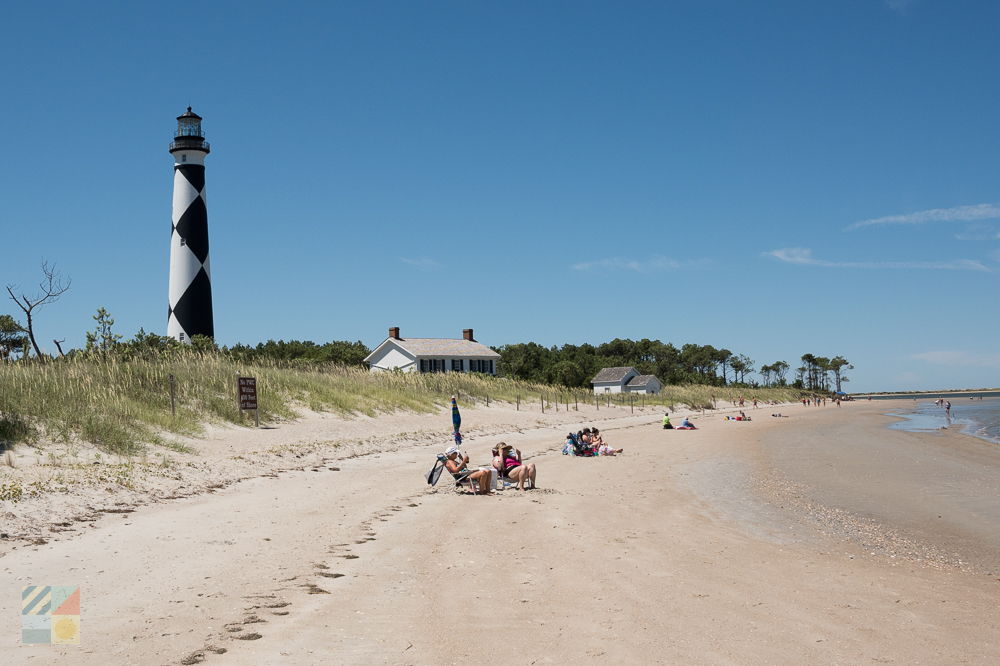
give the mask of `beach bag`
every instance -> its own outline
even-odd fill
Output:
[[[439,479],[444,468],[444,464],[440,457],[430,471],[425,474],[425,477],[429,485],[435,486]]]

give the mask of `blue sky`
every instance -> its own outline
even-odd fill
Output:
[[[8,129],[0,169],[1,282],[30,286],[43,256],[73,279],[72,291],[37,317],[38,339],[82,345],[96,307],[110,309],[120,333],[165,332],[174,120],[189,104],[201,115],[212,152],[206,162],[217,339],[225,344],[273,339],[360,340],[373,347],[396,325],[405,337],[457,337],[468,326],[488,345],[531,340],[547,345],[645,337],[726,347],[764,364],[808,353],[845,356],[854,363],[851,390],[998,386],[995,295],[1000,268],[998,3],[921,0],[857,0],[844,2],[474,3],[19,3],[0,7],[0,103]]]

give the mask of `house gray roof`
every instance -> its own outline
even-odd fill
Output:
[[[638,387],[647,385],[653,380],[660,381],[653,375],[640,375],[633,378],[628,382],[627,386]]]
[[[416,356],[478,357],[500,358],[499,354],[488,347],[478,342],[461,339],[431,339],[409,338],[391,340],[407,351]]]
[[[631,367],[611,367],[603,369],[593,378],[591,383],[620,382],[624,379],[629,372],[635,369]]]

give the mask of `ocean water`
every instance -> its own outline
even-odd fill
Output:
[[[906,419],[893,424],[889,428],[919,432],[936,432],[943,428],[959,429],[963,432],[982,438],[995,443],[1000,443],[1000,398],[991,397],[980,400],[974,395],[972,400],[967,397],[949,397],[952,404],[950,418],[946,413],[944,408],[935,406],[933,400],[925,399],[917,399],[912,409],[900,409],[890,414]]]

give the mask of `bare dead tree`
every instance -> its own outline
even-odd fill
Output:
[[[59,352],[61,358],[65,358],[65,355],[61,347],[61,343],[66,341],[64,340],[66,339],[61,340],[57,340],[53,339],[54,344],[56,345]]]
[[[13,290],[17,285],[7,285],[7,290],[11,298],[25,314],[27,321],[27,329],[29,338],[40,363],[44,365],[45,359],[35,339],[33,328],[33,317],[36,311],[45,305],[56,302],[71,286],[71,279],[67,278],[65,285],[61,277],[55,269],[55,263],[50,267],[47,261],[43,260],[41,266],[46,279],[39,283],[40,292],[30,295],[21,292],[16,297]]]

